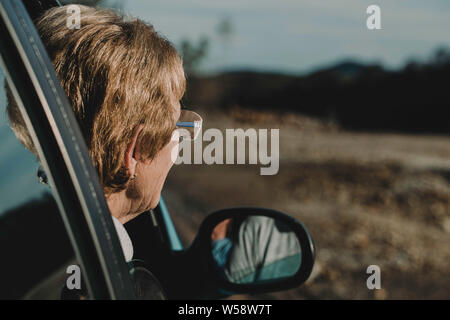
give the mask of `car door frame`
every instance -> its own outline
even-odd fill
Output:
[[[43,167],[46,173],[61,215],[73,246],[77,259],[81,265],[84,279],[92,299],[135,299],[132,281],[101,185],[67,97],[59,82],[50,59],[30,17],[21,0],[0,0],[0,61],[6,78],[33,140]]]

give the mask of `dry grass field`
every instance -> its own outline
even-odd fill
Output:
[[[205,128],[280,128],[280,170],[275,176],[259,176],[260,165],[179,165],[172,169],[163,193],[183,242],[187,245],[192,241],[202,220],[209,213],[221,208],[237,206],[263,206],[283,211],[299,219],[309,228],[316,245],[316,263],[310,278],[302,287],[282,292],[256,296],[239,296],[239,298],[292,299],[450,299],[450,137],[383,133],[359,133],[342,131],[338,125],[288,113],[280,114],[252,111],[236,108],[226,112],[201,111]],[[366,286],[366,268],[374,264],[381,268],[381,290],[368,290]]]

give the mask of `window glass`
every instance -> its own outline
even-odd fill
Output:
[[[0,266],[0,299],[58,299],[62,288],[69,276],[66,272],[67,266],[75,264],[73,250],[50,188],[39,182],[37,175],[39,164],[34,155],[23,146],[15,136],[11,128],[6,111],[7,100],[4,84],[4,75],[0,66],[0,251],[2,255]]]

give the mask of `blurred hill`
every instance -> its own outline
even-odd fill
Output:
[[[354,130],[450,134],[450,127],[446,112],[450,104],[447,81],[450,74],[450,51],[439,48],[428,62],[408,62],[402,70],[394,71],[387,70],[379,65],[366,65],[349,60],[324,68],[303,76],[247,71],[226,72],[218,75],[208,76],[191,75],[188,80],[188,92],[184,100],[187,105],[200,106],[208,108],[218,107],[227,109],[238,106],[257,110],[278,111],[289,111],[335,122],[345,129]]]

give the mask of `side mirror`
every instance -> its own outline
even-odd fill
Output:
[[[314,264],[315,255],[313,241],[306,227],[298,220],[288,215],[278,211],[260,208],[232,208],[215,212],[207,217],[202,224],[195,242],[196,250],[206,262],[208,272],[214,285],[223,291],[231,294],[240,293],[263,293],[289,289],[300,285],[306,281],[310,275]]]

